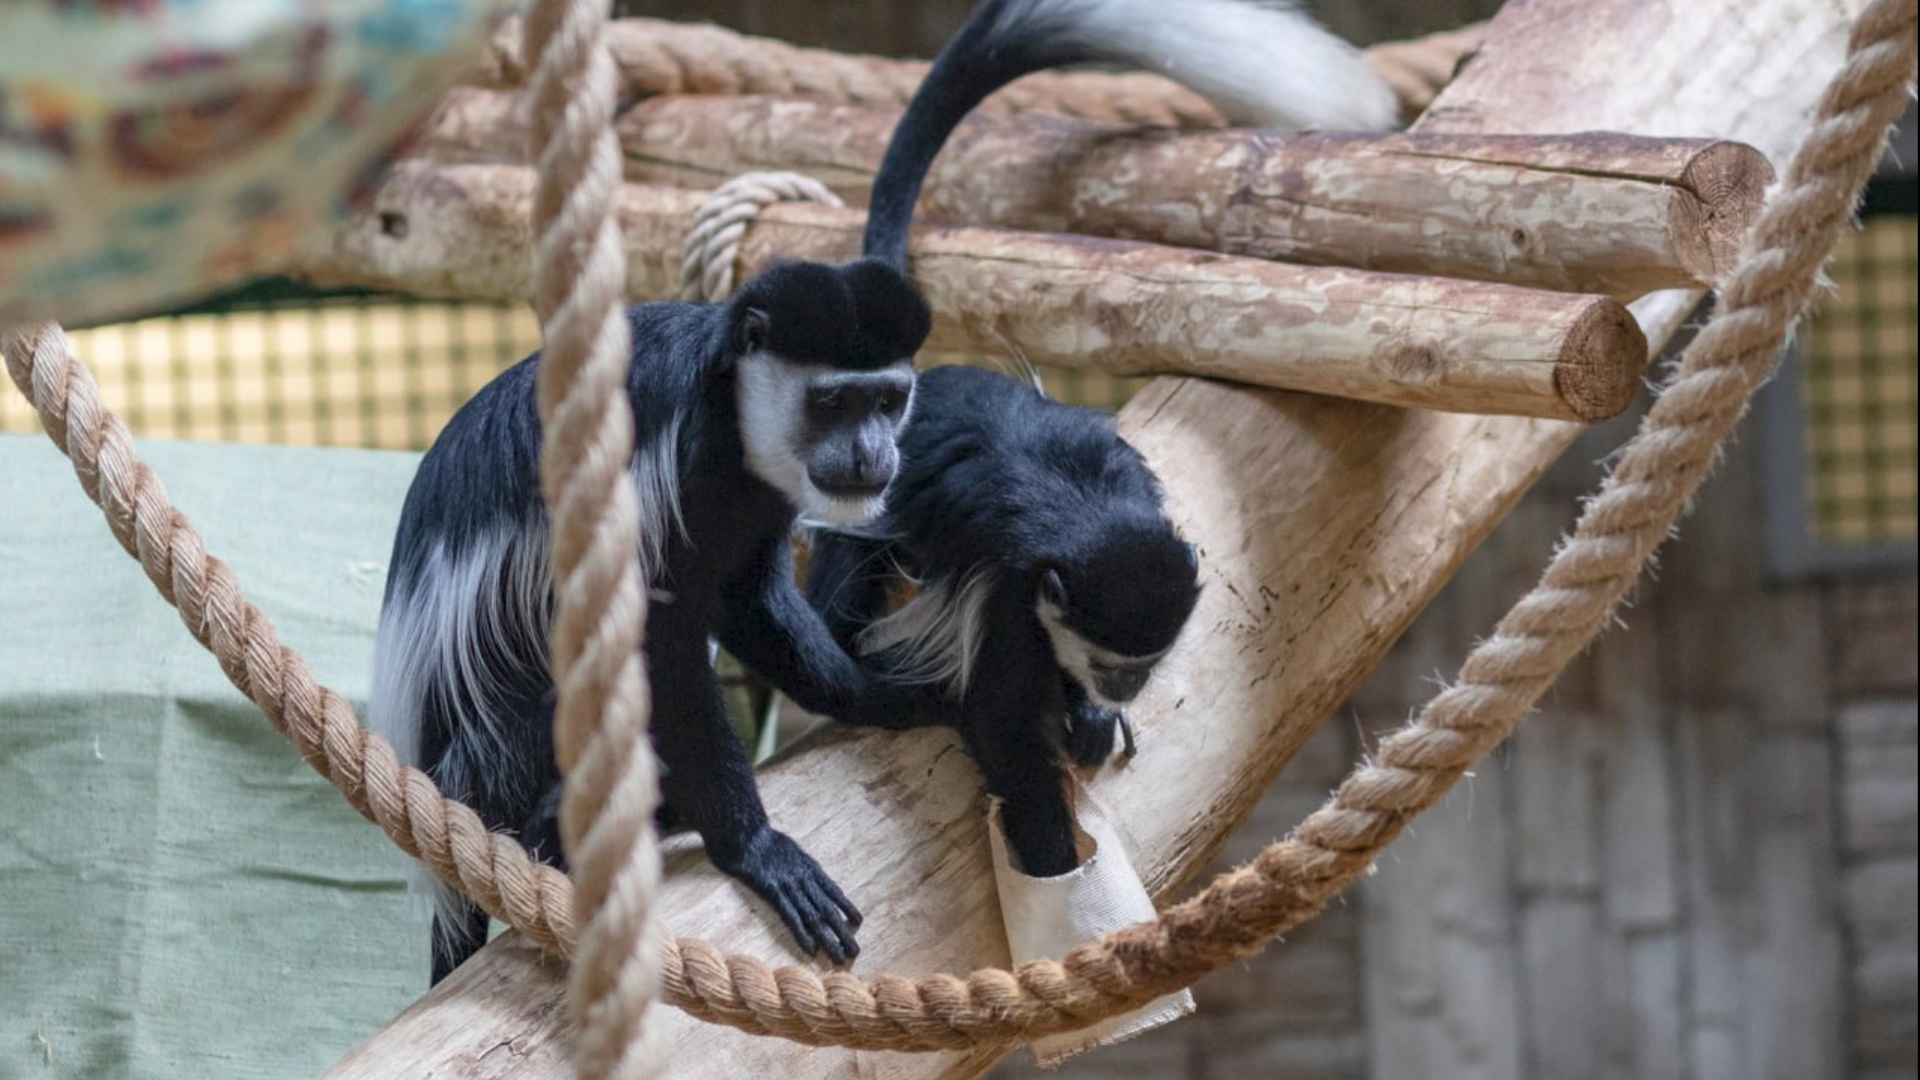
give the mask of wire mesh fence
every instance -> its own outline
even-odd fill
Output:
[[[1916,539],[1920,470],[1916,466],[1916,356],[1920,349],[1920,304],[1916,297],[1920,247],[1912,214],[1868,217],[1859,231],[1842,239],[1831,273],[1835,284],[1816,310],[1803,336],[1806,488],[1812,542],[1822,545],[1879,544]]]
[[[139,437],[387,449],[425,449],[455,410],[494,375],[538,349],[539,327],[526,306],[478,302],[446,302],[380,295],[319,296],[284,290],[276,297],[70,332],[77,350],[95,371],[105,397]],[[1067,369],[1042,369],[1046,390],[1063,401],[1118,408],[1142,380]],[[0,394],[0,431],[15,433],[38,430],[30,409],[16,394]],[[1013,362],[982,357],[979,362],[1015,371]]]

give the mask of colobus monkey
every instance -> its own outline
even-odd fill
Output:
[[[1112,416],[1099,410],[1062,405],[1005,376],[978,368],[948,366],[923,373],[916,390],[918,416],[901,441],[902,468],[882,519],[857,533],[820,531],[814,540],[808,590],[839,640],[897,676],[935,682],[958,699],[958,728],[1002,806],[1006,836],[1024,871],[1037,877],[1064,873],[1078,864],[1059,755],[1062,750],[1080,764],[1098,764],[1111,754],[1120,709],[1141,690],[1157,661],[1171,648],[1198,599],[1197,557],[1164,515],[1158,482],[1140,455],[1117,435]],[[920,591],[899,610],[885,615],[889,590],[903,576],[918,582]],[[930,716],[924,711],[876,718],[883,726],[909,726]]]
[[[654,303],[629,309],[633,356],[627,385],[638,443],[630,468],[641,502],[639,561],[651,590],[644,652],[653,691],[652,739],[662,764],[662,820],[698,830],[711,861],[770,902],[804,951],[844,962],[856,954],[860,914],[812,857],[768,823],[747,756],[729,721],[707,648],[710,636],[805,708],[860,723],[913,697],[889,692],[839,646],[798,590],[788,541],[797,516],[850,526],[874,516],[898,466],[896,439],[909,415],[915,386],[911,360],[930,329],[928,306],[899,272],[881,261],[864,259],[837,266],[795,263],[768,269],[725,304]],[[550,730],[554,695],[546,642],[552,607],[548,521],[536,474],[541,438],[535,399],[536,356],[502,373],[459,410],[425,456],[402,508],[377,635],[370,719],[408,762],[424,768],[448,794],[470,804],[490,828],[516,832],[538,857],[561,864],[554,819],[559,799]],[[465,898],[417,873],[436,901],[431,973],[436,983],[486,941],[487,915]]]
[[[885,670],[938,685],[958,700],[957,725],[1002,807],[1007,838],[1024,871],[1037,877],[1065,873],[1078,863],[1059,752],[1085,765],[1106,760],[1119,725],[1131,753],[1132,735],[1121,712],[1174,643],[1198,599],[1197,557],[1167,520],[1157,479],[1104,412],[1062,405],[1004,375],[954,366],[923,373],[917,389],[917,419],[901,438],[902,470],[880,520],[863,529],[816,534],[808,590],[839,640]],[[1108,62],[1163,72],[1207,96],[1230,118],[1293,126],[1385,128],[1394,118],[1394,98],[1351,49],[1287,6],[1231,0],[989,0],[979,6],[936,61],[893,136],[874,186],[867,252],[904,268],[907,226],[927,167],[960,120],[990,92],[1026,73],[1069,63]],[[888,615],[888,592],[903,577],[919,583],[918,595]],[[924,711],[877,718],[890,727],[926,721]]]

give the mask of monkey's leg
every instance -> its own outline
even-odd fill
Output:
[[[490,917],[476,904],[462,895],[450,905],[455,911],[437,911],[432,921],[431,968],[430,985],[436,985],[469,957],[486,944]]]
[[[788,836],[772,828],[758,793],[747,754],[733,729],[707,655],[705,629],[677,603],[657,606],[646,644],[654,704],[653,740],[663,765],[662,796],[676,817],[699,832],[713,865],[742,882],[773,906],[804,952],[813,955],[823,950],[838,964],[859,954],[854,934],[862,919],[859,912],[815,861]]]
[[[537,804],[518,834],[520,842],[536,860],[564,871],[569,869],[561,838],[559,819],[563,790],[562,781],[555,780]]]
[[[466,702],[485,700],[492,711],[490,722],[476,713],[477,705],[454,711],[441,706],[442,695],[435,695],[423,720],[421,754],[429,773],[442,790],[470,806],[490,831],[520,830],[521,843],[531,846],[526,830],[537,825],[550,798],[553,817],[551,841],[539,840],[541,857],[560,855],[557,831],[558,779],[551,742],[552,698],[543,677],[491,671],[480,685],[492,688],[493,696],[484,698],[471,686],[459,698]],[[436,911],[431,942],[432,981],[436,983],[486,943],[489,917],[466,897],[437,882],[433,890]]]

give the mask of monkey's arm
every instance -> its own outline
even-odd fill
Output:
[[[1052,654],[1023,597],[1002,587],[989,604],[987,630],[965,705],[965,738],[983,773],[988,791],[1002,800],[1001,819],[1008,843],[1022,871],[1033,877],[1049,877],[1071,871],[1079,862],[1065,789],[1065,770],[1042,722],[1048,709],[1059,707],[1051,686],[1060,677]]]
[[[662,762],[661,792],[667,808],[701,835],[708,857],[717,868],[741,881],[772,905],[807,955],[824,950],[835,962],[844,963],[859,953],[853,932],[861,922],[860,914],[817,863],[789,837],[770,826],[746,752],[735,733],[707,655],[705,624],[690,596],[672,603],[654,605],[645,646],[654,707],[651,735]]]
[[[887,543],[843,534],[823,531],[815,533],[809,563],[806,596],[812,607],[819,612],[831,635],[843,648],[852,651],[857,634],[886,614],[888,583],[895,575]]]
[[[817,611],[803,598],[794,582],[791,550],[783,540],[760,563],[728,588],[718,636],[725,648],[803,708],[849,724],[897,729],[956,724],[957,709],[938,688],[889,678],[860,664],[838,643]]]

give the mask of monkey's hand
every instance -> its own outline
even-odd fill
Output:
[[[1076,696],[1068,704],[1066,715],[1065,749],[1072,760],[1079,765],[1092,766],[1104,763],[1113,753],[1116,729],[1123,735],[1125,756],[1132,757],[1136,750],[1130,723],[1123,712],[1104,708],[1081,696]]]
[[[834,963],[844,965],[860,953],[854,933],[862,923],[862,916],[815,861],[787,835],[764,825],[736,852],[708,848],[709,858],[723,871],[746,885],[774,908],[805,954],[812,956],[824,951]]]

